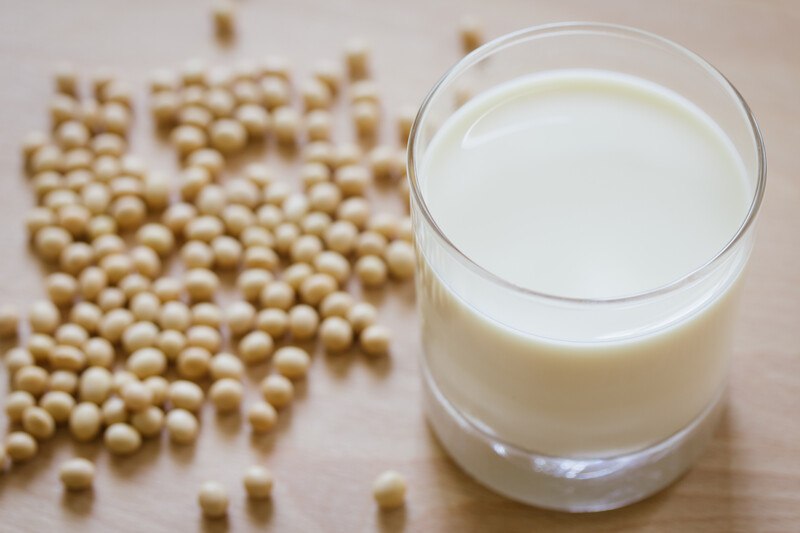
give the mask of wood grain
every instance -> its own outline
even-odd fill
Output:
[[[317,353],[310,378],[274,434],[253,439],[238,416],[218,418],[209,409],[202,415],[202,435],[195,447],[173,447],[165,440],[147,443],[139,454],[129,459],[111,458],[98,444],[76,445],[63,435],[43,445],[39,459],[0,475],[0,531],[238,531],[263,530],[287,532],[434,531],[625,531],[784,532],[800,530],[800,213],[800,177],[796,169],[800,144],[800,4],[791,1],[717,0],[501,1],[497,2],[408,0],[401,2],[297,0],[293,2],[240,1],[237,40],[224,47],[213,41],[208,3],[194,0],[80,1],[7,2],[0,18],[0,125],[0,213],[4,229],[0,234],[0,296],[23,307],[40,294],[42,269],[28,251],[21,218],[33,199],[20,170],[18,140],[31,129],[46,127],[44,108],[51,91],[50,73],[57,60],[69,59],[86,72],[110,65],[137,86],[137,107],[145,108],[144,81],[152,68],[177,65],[196,55],[220,63],[277,52],[290,57],[303,75],[315,60],[337,57],[347,36],[360,35],[373,44],[375,71],[388,109],[419,101],[438,76],[460,56],[454,26],[464,12],[481,17],[491,37],[525,26],[562,20],[597,20],[637,26],[678,41],[703,55],[729,77],[750,103],[763,128],[769,159],[769,183],[745,294],[732,374],[729,409],[710,449],[691,472],[661,494],[623,510],[590,515],[570,515],[538,510],[507,501],[474,483],[448,460],[430,433],[421,414],[416,360],[420,350],[411,288],[403,285],[369,297],[381,304],[381,317],[397,332],[392,358],[374,363],[355,353],[336,358]],[[377,513],[369,494],[374,475],[389,467],[405,472],[411,484],[407,507],[391,513]],[[64,494],[57,480],[57,464],[75,453],[96,459],[98,468],[95,491],[82,494]],[[231,487],[232,507],[227,522],[202,520],[195,502],[197,486],[206,479],[217,479]],[[254,462],[269,465],[278,479],[272,503],[248,503],[239,482],[244,468]],[[145,112],[138,115],[133,148],[156,168],[175,169],[170,151],[153,137]]]

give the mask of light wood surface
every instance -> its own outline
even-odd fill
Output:
[[[382,321],[393,326],[396,341],[389,360],[374,363],[358,353],[334,358],[317,353],[310,377],[272,435],[253,439],[239,416],[217,417],[209,408],[202,414],[202,435],[194,447],[174,447],[165,439],[147,443],[136,457],[111,458],[100,444],[74,445],[64,434],[44,444],[38,459],[0,474],[0,531],[250,531],[313,532],[622,531],[788,532],[800,530],[800,180],[797,157],[800,146],[800,4],[792,1],[716,0],[604,1],[405,1],[401,2],[298,0],[291,2],[240,1],[237,40],[222,47],[212,37],[208,3],[195,0],[79,1],[6,2],[0,22],[0,217],[1,221],[0,297],[22,308],[41,293],[42,268],[29,252],[21,218],[32,201],[31,189],[20,171],[19,140],[28,130],[46,127],[45,106],[52,89],[50,74],[55,62],[66,58],[87,72],[110,66],[137,87],[137,108],[146,109],[144,79],[156,67],[175,66],[196,55],[217,63],[275,53],[287,55],[303,73],[318,59],[337,58],[347,37],[361,35],[373,45],[375,73],[389,110],[420,100],[439,75],[460,56],[455,23],[466,12],[480,17],[491,37],[528,25],[567,20],[597,20],[637,26],[671,38],[700,53],[727,75],[748,100],[764,131],[769,161],[769,178],[737,336],[728,412],[710,448],[690,473],[659,495],[622,510],[590,515],[570,515],[543,511],[510,502],[482,488],[455,467],[432,437],[421,413],[416,359],[420,350],[411,286],[399,286],[369,297],[380,304]],[[402,471],[410,482],[406,508],[383,514],[376,511],[369,491],[374,477],[387,467]],[[98,472],[94,492],[67,494],[56,480],[58,463],[76,453],[96,459]],[[221,481],[232,490],[228,521],[203,521],[196,505],[196,489],[206,478]],[[240,484],[243,468],[258,462],[274,470],[277,482],[272,503],[248,504]],[[172,153],[153,137],[146,113],[138,113],[132,151],[145,157],[152,168],[174,169]],[[8,384],[2,379],[0,399]],[[256,369],[253,380],[267,370]]]

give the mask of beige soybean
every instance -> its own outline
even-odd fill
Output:
[[[279,143],[286,144],[292,144],[296,142],[301,125],[301,118],[295,109],[282,105],[272,111],[273,125],[273,130],[275,137]]]
[[[201,406],[204,400],[204,395],[203,391],[197,384],[184,380],[176,380],[169,385],[168,398],[174,409],[183,409],[189,411],[197,411]]]
[[[221,378],[213,383],[209,390],[209,397],[218,412],[226,412],[236,410],[240,408],[245,389],[239,380],[231,378]]]
[[[357,239],[356,248],[356,254],[359,258],[365,256],[370,255],[380,257],[384,256],[388,243],[387,238],[382,234],[372,230],[368,230],[361,233]]]
[[[174,246],[174,237],[172,232],[164,225],[156,223],[148,223],[139,228],[136,234],[137,242],[152,249],[162,256],[166,255],[172,251]]]
[[[82,402],[77,404],[70,414],[69,421],[69,428],[72,435],[77,441],[86,442],[92,440],[98,435],[100,430],[102,421],[100,409],[97,404],[89,402]]]
[[[106,328],[110,328],[115,343],[118,340],[124,330],[133,320],[133,316],[125,309],[121,309],[124,305],[126,300],[124,292],[116,287],[107,287],[98,294],[96,301],[101,310],[107,313],[103,318],[99,326],[98,331],[102,332]],[[112,310],[121,311],[125,311],[124,315],[120,313],[116,313],[111,316],[114,318],[109,318],[109,314]],[[121,328],[118,332],[116,328]]]
[[[271,120],[267,111],[262,107],[254,103],[249,103],[240,106],[235,110],[234,117],[242,127],[246,133],[248,139],[259,139],[265,136],[271,127]]]
[[[276,252],[271,249],[264,246],[252,246],[247,248],[244,254],[242,263],[244,268],[249,269],[259,269],[269,271],[275,270],[280,265],[280,259]]]
[[[312,235],[320,239],[324,237],[325,233],[333,222],[331,216],[326,213],[318,211],[314,211],[307,214],[301,221],[300,226],[303,232],[309,235]]]
[[[256,401],[249,406],[247,410],[247,418],[253,432],[256,433],[265,433],[270,431],[276,426],[278,415],[276,409],[269,403],[265,401]]]
[[[394,277],[403,280],[413,277],[415,266],[415,256],[414,249],[411,244],[403,240],[395,240],[389,244],[384,253],[384,256],[389,273]]]
[[[288,329],[290,333],[295,340],[304,340],[312,338],[316,336],[319,323],[319,316],[316,310],[309,305],[303,304],[292,306],[288,314]]]
[[[84,344],[82,348],[86,358],[86,364],[91,367],[96,366],[110,368],[114,362],[115,353],[113,345],[106,339],[98,337],[94,337],[87,340]]]
[[[184,124],[172,130],[170,137],[172,142],[179,154],[186,155],[192,152],[207,146],[208,140],[206,133],[200,128],[196,126]]]
[[[379,475],[373,483],[373,497],[380,508],[385,509],[389,509],[396,508],[404,504],[407,488],[406,480],[402,475],[397,472],[392,470],[388,470]]]
[[[249,498],[256,499],[264,499],[270,497],[274,482],[273,474],[266,468],[259,466],[251,466],[246,471],[243,479],[243,483],[246,491]]]
[[[350,78],[353,80],[363,79],[369,75],[369,62],[370,50],[368,46],[363,40],[357,39],[352,39],[347,44],[345,50],[345,60]]]
[[[285,346],[276,351],[273,358],[273,363],[274,367],[278,373],[292,380],[301,379],[306,376],[311,360],[307,352],[299,347],[289,346]]]
[[[133,271],[133,266],[132,262],[128,256],[122,253],[113,253],[103,257],[100,261],[100,266],[105,272],[110,282],[114,284],[117,284],[124,278]]]
[[[159,435],[164,425],[165,416],[163,410],[155,406],[150,406],[142,410],[133,414],[131,418],[131,423],[136,430],[145,438],[150,438]]]
[[[243,246],[249,249],[251,247],[261,247],[270,248],[276,246],[276,237],[270,230],[256,226],[251,226],[242,230],[239,236],[239,239]],[[288,225],[288,227],[292,227],[292,225]]]
[[[382,286],[386,283],[388,272],[387,266],[380,257],[373,255],[366,255],[357,260],[354,268],[357,276],[365,287],[373,288]]]
[[[45,440],[51,438],[55,432],[55,421],[48,411],[40,407],[32,406],[25,409],[22,415],[21,423],[24,430],[38,440]]]
[[[362,330],[359,336],[359,343],[364,352],[370,355],[377,356],[386,354],[388,352],[391,339],[391,335],[389,329],[381,325],[373,324]]]
[[[318,237],[311,235],[303,235],[293,242],[290,249],[290,257],[293,262],[299,262],[312,263],[314,259],[323,249],[322,241]]]
[[[12,461],[17,462],[23,462],[32,459],[38,452],[38,445],[35,439],[27,433],[20,431],[11,432],[6,438],[5,447],[5,452]]]
[[[405,146],[409,139],[413,123],[416,116],[417,108],[413,106],[406,105],[401,107],[397,114],[396,120],[397,124],[398,139],[403,146]]]
[[[79,290],[82,297],[89,300],[94,300],[108,285],[108,281],[107,276],[103,270],[98,267],[89,266],[80,274],[78,279],[79,285]]]
[[[323,273],[315,273],[304,280],[300,287],[299,293],[303,301],[308,304],[314,306],[318,305],[327,295],[337,290],[338,286],[336,279],[329,274]]]
[[[380,119],[380,109],[378,105],[371,101],[362,100],[355,103],[352,108],[352,118],[355,129],[358,135],[363,138],[371,138],[376,135]]]
[[[295,301],[295,290],[287,283],[283,281],[271,281],[263,288],[260,294],[260,301],[262,306],[267,307],[288,310]]]
[[[294,387],[289,379],[284,376],[277,374],[271,374],[264,378],[260,384],[260,390],[264,399],[271,405],[277,409],[287,406],[292,401],[294,394]]]
[[[94,251],[90,244],[79,242],[74,242],[66,247],[62,252],[59,259],[59,267],[66,272],[74,276],[78,276],[81,272],[92,264],[94,260]]]
[[[113,201],[111,207],[111,214],[117,223],[120,229],[127,230],[139,227],[144,221],[146,214],[146,206],[143,200],[135,196],[127,195],[119,198]]]
[[[76,372],[81,371],[86,365],[86,359],[85,355],[80,349],[73,346],[65,345],[57,345],[52,351],[48,360],[52,369],[59,370],[66,370]]]
[[[90,367],[80,375],[78,390],[78,398],[83,402],[91,402],[100,405],[107,399],[113,390],[113,377],[110,371],[103,367]]]
[[[30,354],[36,362],[41,362],[48,361],[50,356],[56,345],[54,340],[50,335],[41,333],[33,333],[29,335],[27,347]]]
[[[63,370],[56,370],[50,374],[49,378],[48,387],[50,391],[60,391],[74,396],[78,388],[79,376],[74,372]]]
[[[382,212],[374,214],[368,221],[367,226],[368,230],[381,234],[388,240],[386,241],[396,238],[399,222],[398,217],[391,213]]]
[[[209,364],[209,372],[213,380],[227,379],[241,380],[244,374],[244,366],[241,360],[233,354],[225,352],[221,352],[213,356]]]
[[[85,490],[91,488],[94,479],[95,471],[94,464],[87,459],[76,457],[61,464],[58,471],[58,476],[64,486],[68,490]]]
[[[211,126],[209,135],[211,144],[214,148],[226,155],[235,153],[241,151],[245,146],[247,142],[247,130],[239,121],[231,119],[221,119],[214,122]]]
[[[333,95],[331,89],[327,84],[316,78],[312,78],[303,82],[300,88],[300,93],[303,101],[304,107],[306,111],[311,111],[319,109],[324,109],[330,107],[333,99]]]
[[[35,360],[30,351],[20,347],[16,347],[8,351],[5,355],[5,363],[9,376],[13,376],[20,369],[27,366],[31,366],[35,364]]]
[[[123,370],[117,370],[113,373],[112,382],[112,389],[115,394],[120,394],[125,386],[130,383],[139,381],[137,377],[130,372]]]
[[[178,355],[177,360],[176,368],[180,376],[188,379],[195,380],[202,379],[207,373],[211,357],[211,353],[207,349],[197,346],[189,346]]]
[[[318,335],[325,349],[330,352],[339,352],[349,349],[353,342],[353,331],[352,327],[348,321],[338,316],[331,316],[323,320],[320,326]]]
[[[350,275],[350,262],[341,254],[334,251],[325,251],[316,255],[313,260],[313,265],[318,273],[327,274],[334,278],[338,284],[345,284]]]
[[[218,177],[224,168],[225,162],[224,158],[219,151],[209,148],[204,148],[193,152],[189,156],[186,162],[188,166],[196,166],[205,168],[211,176]]]
[[[464,53],[469,53],[483,44],[483,29],[479,21],[472,17],[464,17],[459,24],[459,33],[462,46]]]
[[[184,230],[185,237],[190,240],[194,239],[203,241],[209,243],[216,237],[220,236],[224,231],[224,226],[220,219],[215,216],[209,215],[202,215],[188,222]]]
[[[334,173],[333,180],[338,186],[345,197],[358,196],[363,196],[370,182],[370,174],[366,167],[359,165],[353,164],[339,167]]]
[[[222,325],[224,318],[221,308],[215,304],[207,302],[196,304],[191,308],[192,324],[194,326],[205,326],[218,329]]]
[[[257,300],[265,286],[273,279],[273,275],[268,270],[255,268],[253,269],[247,269],[241,272],[237,279],[236,284],[237,288],[245,299],[251,301]]]
[[[162,265],[161,260],[154,250],[145,246],[136,246],[130,250],[130,256],[132,265],[138,273],[152,280],[156,278],[161,273]]]
[[[201,508],[203,515],[207,518],[223,518],[227,513],[229,499],[227,489],[219,483],[211,481],[207,481],[202,484],[198,495],[198,502]]]
[[[78,287],[77,280],[69,274],[57,272],[49,275],[45,280],[45,288],[50,299],[57,305],[64,306],[72,302],[78,291]]]
[[[127,384],[121,389],[121,397],[125,403],[126,409],[133,413],[142,411],[148,408],[152,403],[152,391],[141,382],[135,381]]]
[[[102,310],[96,305],[90,302],[82,301],[74,305],[69,314],[69,320],[74,324],[67,324],[62,326],[57,330],[56,335],[57,341],[63,344],[70,344],[82,338],[81,343],[85,343],[88,337],[88,333],[96,333],[103,316]],[[82,333],[72,327],[73,325],[81,328]],[[62,339],[58,339],[58,331],[62,332]]]
[[[346,318],[351,325],[355,333],[360,333],[365,329],[375,323],[377,319],[377,310],[373,305],[367,302],[357,302],[348,312]]]
[[[337,209],[336,216],[339,220],[350,222],[359,229],[364,229],[370,216],[371,210],[368,202],[365,198],[359,197],[355,197],[344,200]]]
[[[300,287],[304,281],[314,273],[313,267],[306,263],[296,263],[287,267],[282,274],[282,282],[286,284],[295,291],[299,290]]]
[[[76,491],[89,489],[92,486],[95,474],[95,468],[92,462],[83,458],[73,458],[62,463],[59,468],[59,478],[66,489]]]
[[[186,346],[186,336],[178,330],[168,329],[158,334],[158,340],[156,340],[156,346],[166,357],[170,361],[175,361]]]
[[[48,373],[44,368],[37,366],[27,366],[18,370],[13,377],[13,389],[27,392],[37,397],[44,393],[48,385]]]
[[[225,321],[228,326],[230,332],[234,335],[242,335],[252,330],[254,323],[256,311],[252,305],[244,301],[231,303],[225,310]]]
[[[271,336],[263,331],[258,330],[250,333],[243,337],[239,343],[238,348],[240,357],[245,364],[256,364],[267,360],[273,352],[274,347],[274,343]]]
[[[310,141],[329,141],[331,138],[333,119],[329,111],[322,109],[315,109],[307,114],[305,120],[307,134]]]
[[[311,209],[329,214],[334,214],[342,199],[342,192],[338,186],[330,182],[326,182],[317,183],[311,186],[308,193],[309,205]]]
[[[221,319],[217,317],[222,313],[216,313],[217,309],[215,305],[215,321],[213,327],[210,325],[196,325],[189,328],[186,333],[187,346],[195,346],[203,348],[211,352],[216,352],[219,348],[222,342],[221,334],[216,328],[220,326]]]
[[[153,376],[163,374],[167,367],[167,359],[163,352],[157,348],[147,347],[143,347],[134,351],[125,363],[126,368],[139,379],[144,379]]]
[[[274,308],[260,310],[255,318],[254,325],[255,329],[263,331],[270,335],[274,339],[279,339],[283,337],[288,329],[289,325],[289,317],[285,310]]]
[[[213,239],[211,243],[211,248],[214,255],[214,263],[218,269],[232,269],[238,266],[240,260],[242,255],[242,245],[235,239],[229,236],[222,235]]]
[[[200,301],[212,299],[219,285],[219,279],[216,274],[206,269],[196,268],[188,271],[184,276],[185,289],[190,298],[194,301]]]
[[[41,333],[52,334],[57,328],[61,321],[60,313],[58,309],[52,302],[40,300],[33,303],[29,310],[29,320],[32,330],[37,333]]]
[[[184,290],[184,285],[181,279],[168,277],[163,277],[156,280],[153,284],[152,288],[155,295],[160,299],[163,304],[171,301],[176,301],[180,299]]]
[[[192,322],[192,318],[191,311],[187,305],[179,301],[167,301],[162,307],[159,316],[158,323],[162,329],[169,330],[185,331],[189,328]]]
[[[143,292],[134,296],[129,303],[129,308],[136,319],[140,321],[155,322],[158,320],[161,308],[161,303],[158,297],[154,294],[150,292]]]
[[[50,414],[55,423],[59,424],[67,422],[71,412],[74,407],[76,402],[72,395],[62,391],[51,391],[44,394],[40,400],[39,405]]]
[[[119,455],[129,455],[139,450],[142,443],[142,439],[140,433],[131,425],[124,423],[114,423],[105,430],[103,439],[105,445],[112,454]]]
[[[280,181],[281,182],[273,182],[267,185],[264,189],[263,199],[268,204],[277,206],[283,203],[283,202],[291,193],[291,189],[288,183]]]
[[[128,421],[129,413],[124,400],[122,398],[114,396],[106,400],[101,407],[102,417],[104,425],[109,426],[115,423],[123,423]]]
[[[348,313],[355,303],[355,299],[350,293],[343,291],[336,291],[326,296],[319,305],[319,313],[324,318],[331,316],[335,316],[346,317]]]
[[[130,302],[133,297],[139,294],[150,290],[150,280],[146,277],[134,272],[132,272],[119,281],[118,288],[124,293],[126,300]]]
[[[171,230],[174,234],[178,235],[183,234],[187,224],[197,216],[197,210],[192,204],[181,202],[171,204],[164,212],[161,219],[163,224]],[[208,172],[204,169],[196,167],[192,167],[196,173],[200,173],[204,176],[208,177]]]
[[[5,410],[9,423],[17,423],[21,422],[23,414],[27,408],[32,407],[36,405],[36,401],[33,395],[26,391],[18,390],[10,393],[5,400]]]
[[[324,240],[326,245],[329,250],[344,255],[348,255],[355,249],[358,237],[358,229],[352,222],[344,220],[338,220],[328,227],[324,235]]]
[[[190,444],[196,441],[199,431],[199,424],[197,419],[194,414],[182,408],[174,408],[167,413],[165,425],[171,441],[178,444]]]
[[[133,323],[125,328],[121,337],[122,345],[127,353],[132,353],[140,349],[154,346],[158,336],[159,330],[157,326],[151,322],[143,321]]]

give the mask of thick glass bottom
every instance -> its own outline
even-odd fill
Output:
[[[595,512],[618,508],[641,500],[657,492],[677,479],[693,464],[711,439],[724,405],[724,394],[720,393],[701,415],[685,428],[662,442],[643,450],[610,458],[596,459],[572,459],[541,455],[521,450],[483,432],[468,420],[441,394],[422,357],[423,390],[426,413],[430,424],[442,445],[461,468],[480,483],[508,498],[539,507],[570,512]]]

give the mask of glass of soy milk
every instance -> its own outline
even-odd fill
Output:
[[[755,222],[765,185],[766,159],[758,126],[742,97],[721,73],[691,51],[653,34],[605,24],[569,23],[527,29],[492,41],[464,58],[443,77],[426,98],[414,123],[409,150],[412,213],[418,256],[417,282],[424,351],[421,365],[427,417],[442,445],[462,468],[481,483],[513,499],[543,507],[577,512],[607,510],[637,501],[668,485],[686,470],[709,442],[723,406],[738,296],[754,238]]]

